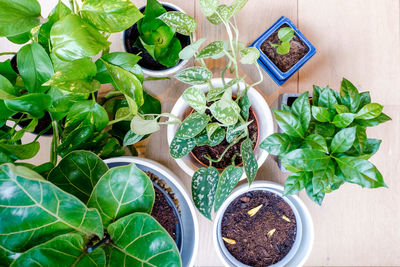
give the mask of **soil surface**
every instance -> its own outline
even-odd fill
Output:
[[[36,127],[33,132],[36,134],[38,134],[42,131],[46,129],[51,123],[51,118],[48,112],[45,112],[45,116],[38,120],[38,123]],[[28,125],[33,120],[25,120],[18,123],[21,127],[24,127]],[[53,130],[51,126],[43,135],[51,135],[53,134]],[[17,113],[12,117],[17,119],[24,115],[21,113]]]
[[[230,244],[224,242],[227,249],[237,260],[247,265],[254,266],[269,266],[279,261],[287,255],[291,248],[296,238],[296,222],[294,214],[291,208],[282,198],[275,194],[267,191],[258,190],[245,193],[235,199],[228,207],[224,214],[221,225],[222,237],[228,238],[236,241],[236,244]],[[248,211],[262,204],[263,205],[255,215],[249,216]]]
[[[225,138],[219,145],[211,147],[207,145],[201,146],[196,146],[192,151],[193,155],[205,165],[209,166],[209,161],[203,156],[209,155],[213,159],[218,159],[229,145]],[[218,169],[223,169],[232,164],[232,158],[236,153],[240,153],[240,149],[241,143],[246,139],[244,138],[231,147],[224,156],[221,161],[216,163],[211,164]],[[248,126],[249,136],[253,143],[253,149],[255,148],[257,140],[258,135],[258,131],[257,124],[252,108],[250,108],[249,117],[249,121],[253,120],[253,122]],[[242,163],[242,159],[240,156],[235,158],[235,164],[238,165]],[[212,113],[208,110],[206,112],[209,116]],[[215,118],[213,118],[213,122],[217,122]]]
[[[275,44],[279,42],[278,33],[279,29],[284,27],[288,27],[290,25],[284,24],[277,30],[266,40],[262,43],[261,48],[262,52],[283,72],[287,72],[289,70],[302,58],[306,55],[309,49],[303,41],[295,34],[293,39],[290,42],[291,47],[289,53],[284,55],[280,55],[276,52],[276,48],[271,47],[271,43]]]
[[[135,43],[139,37],[139,33],[137,28],[137,24],[135,24],[125,31],[124,43],[127,52],[135,54],[139,54],[142,58],[138,63],[140,66],[150,70],[164,70],[169,68],[157,62],[144,48],[135,46]],[[190,44],[190,37],[177,33],[176,36],[179,40],[183,49],[185,47]],[[168,11],[177,11],[164,5],[162,6]],[[144,7],[139,10],[144,14]]]

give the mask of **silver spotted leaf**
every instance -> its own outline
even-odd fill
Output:
[[[190,114],[182,123],[177,130],[175,136],[177,138],[184,139],[188,139],[193,138],[196,136],[206,128],[208,122],[209,122],[210,118],[208,115],[199,113],[197,112],[193,112],[195,113]]]
[[[200,51],[196,58],[196,59],[211,58],[209,57],[216,59],[223,56],[224,54],[224,41],[215,41],[209,44]]]
[[[182,82],[183,82],[194,85],[200,85],[206,83],[211,80],[212,76],[212,72],[206,68],[202,67],[190,67],[183,70],[177,74],[176,73],[175,78]]]
[[[201,168],[196,171],[195,172],[192,178],[192,197],[195,204],[200,213],[204,215],[207,218],[211,220],[211,214],[214,202],[215,193],[217,188],[219,177],[218,170],[214,167],[210,167],[206,168]]]
[[[111,245],[111,249],[109,259],[109,266],[115,267],[134,266],[161,266],[178,267],[182,265],[180,255],[175,243],[166,230],[152,217],[147,214],[138,212],[124,217],[109,225],[107,229],[113,241]]]
[[[183,35],[187,35],[188,37],[193,31],[194,33],[197,27],[197,23],[195,19],[188,15],[184,13],[177,11],[171,11],[165,13],[158,17],[158,19],[162,20],[163,22],[172,28],[177,32]]]
[[[99,180],[94,189],[88,202],[88,207],[90,207],[98,209],[102,218],[103,224],[106,228],[111,223],[123,217],[135,212],[143,212],[150,213],[154,203],[154,189],[150,178],[142,171],[133,164],[112,168],[103,176]]]
[[[181,158],[187,155],[196,145],[196,141],[194,138],[188,139],[183,139],[175,137],[174,138],[170,145],[170,155],[174,158]],[[206,137],[207,139],[207,135],[205,135]]]
[[[234,165],[230,165],[223,171],[219,180],[217,188],[215,195],[214,211],[217,212],[220,207],[237,184],[241,177],[243,173],[243,169],[240,167],[235,167]]]
[[[244,169],[247,177],[248,183],[251,184],[254,180],[255,179],[258,168],[258,164],[255,156],[253,150],[253,142],[248,138],[242,142],[241,147],[241,154],[242,156]]]
[[[182,96],[186,103],[198,112],[200,113],[204,113],[207,107],[206,104],[206,97],[204,93],[201,89],[195,87],[191,87],[187,89],[186,89]]]

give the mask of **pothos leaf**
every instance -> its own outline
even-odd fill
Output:
[[[203,13],[206,17],[210,16],[214,14],[218,6],[219,0],[200,0],[200,6]]]
[[[0,239],[0,246],[12,251],[18,252],[22,252],[38,244],[38,242],[45,242],[60,234],[76,231],[89,236],[96,235],[103,238],[103,229],[98,211],[93,209],[89,209],[79,200],[73,196],[63,191],[56,186],[45,180],[37,173],[25,167],[8,164],[4,164],[0,166],[0,187],[2,192],[2,197],[0,200],[0,213],[3,218],[9,218],[0,224],[0,234],[3,238]]]
[[[253,142],[248,138],[242,142],[241,147],[241,157],[242,155],[244,169],[248,180],[248,183],[251,184],[254,180],[256,176],[258,168],[258,164],[255,156],[253,150]]]
[[[240,112],[240,108],[236,102],[232,100],[232,88],[228,88],[225,92],[221,99],[215,102],[211,105],[210,110],[212,114],[217,120],[225,125],[233,125],[237,123]]]
[[[182,122],[175,134],[176,139],[177,138],[184,139],[189,139],[194,137],[200,133],[203,129],[205,129],[210,119],[209,115],[198,113],[199,112],[195,112],[191,114]]]
[[[224,54],[224,41],[215,41],[209,44],[200,51],[196,58],[197,59],[207,58],[211,57],[216,59],[217,58],[222,57]]]
[[[15,267],[36,266],[51,266],[49,265],[58,266],[62,261],[62,265],[67,266],[85,266],[89,267],[106,266],[106,258],[105,253],[102,247],[98,248],[91,253],[86,253],[87,240],[84,239],[81,234],[73,233],[60,235],[25,252],[18,257],[11,265]]]
[[[51,96],[41,93],[29,93],[31,94],[26,94],[16,98],[4,100],[6,107],[10,110],[17,112],[21,112],[30,114],[34,118],[42,118],[44,115],[44,111],[50,107],[51,103]]]
[[[142,118],[140,115],[135,115],[131,121],[131,129],[135,134],[140,135],[145,135],[153,133],[159,131],[160,129],[157,119],[151,119],[147,120]]]
[[[65,125],[66,128],[76,128],[80,123],[86,124],[90,124],[94,125],[96,131],[100,131],[104,129],[107,125],[109,121],[107,112],[104,108],[95,102],[91,100],[84,100],[75,103],[70,109],[67,115]]]
[[[240,62],[243,64],[255,64],[260,55],[260,53],[258,49],[254,47],[248,47],[240,50],[240,55],[241,57]]]
[[[215,199],[214,210],[216,213],[222,204],[226,199],[236,185],[240,179],[243,173],[243,169],[240,167],[235,167],[234,165],[230,165],[223,171],[219,179],[217,189],[215,195]]]
[[[103,224],[106,228],[111,223],[123,217],[135,212],[141,212],[150,213],[154,203],[154,190],[151,179],[142,171],[133,164],[112,168],[103,175],[95,186],[88,202],[88,207],[99,209]]]
[[[201,45],[206,39],[205,38],[201,38],[195,42],[183,48],[179,54],[180,59],[187,60],[194,56],[197,52]]]
[[[203,214],[207,218],[211,220],[211,215],[212,209],[214,202],[215,193],[217,188],[219,177],[219,173],[215,167],[210,167],[206,168],[201,168],[196,171],[195,172],[192,178],[192,195],[194,202],[196,206],[202,215]]]
[[[170,266],[179,267],[182,265],[179,251],[174,241],[165,229],[152,217],[146,213],[136,212],[136,213],[126,216],[109,225],[107,229],[113,241],[111,245],[111,249],[109,261],[111,266]]]
[[[204,113],[207,107],[206,104],[206,97],[204,93],[201,89],[195,87],[191,87],[187,89],[186,89],[182,96],[186,103],[200,113]]]
[[[87,151],[73,151],[63,158],[55,168],[51,170],[51,171],[46,179],[56,185],[63,190],[79,198],[82,202],[86,203],[87,202],[94,187],[102,176],[107,172],[108,168],[106,164],[94,153]]]
[[[174,158],[181,158],[185,156],[196,146],[196,142],[194,138],[188,139],[183,139],[175,137],[174,138],[170,145],[170,155]],[[206,135],[205,135],[206,137],[208,136]]]
[[[158,17],[158,19],[162,20],[163,22],[172,28],[177,32],[184,35],[189,35],[196,30],[197,26],[197,22],[193,18],[186,14],[178,11],[171,11],[165,13]]]
[[[194,85],[198,85],[203,84],[207,82],[212,79],[212,75],[211,71],[203,67],[189,67],[191,68],[187,68],[175,75],[175,78],[183,82]]]

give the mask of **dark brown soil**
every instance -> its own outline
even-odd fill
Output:
[[[203,156],[209,155],[213,159],[218,159],[229,145],[225,138],[219,145],[212,147],[207,145],[203,146],[196,146],[192,151],[193,155],[205,165],[209,166],[209,161]],[[212,167],[213,166],[219,169],[223,169],[232,164],[232,158],[236,153],[240,153],[240,148],[241,144],[245,139],[243,139],[231,147],[224,156],[222,160],[216,163],[212,163]],[[248,127],[249,135],[253,143],[253,150],[256,145],[258,135],[258,131],[257,124],[252,108],[250,108],[249,117],[249,121],[254,120]],[[235,164],[238,165],[242,163],[242,159],[240,156],[235,158]],[[210,115],[211,113],[207,109],[206,113]],[[217,121],[214,118],[213,121]]]
[[[287,255],[291,248],[296,238],[296,222],[294,214],[290,206],[280,197],[272,192],[257,190],[243,194],[235,199],[228,207],[224,214],[221,225],[222,237],[235,240],[237,244],[230,244],[225,241],[225,245],[229,252],[239,261],[247,265],[254,266],[269,266],[279,261]],[[250,217],[248,211],[262,204],[263,206],[255,215]],[[275,230],[271,236],[273,228]]]
[[[291,47],[289,53],[284,55],[280,55],[276,52],[276,48],[271,47],[271,43],[275,44],[279,42],[278,33],[279,29],[284,27],[288,27],[288,24],[283,25],[276,31],[266,40],[262,43],[261,48],[262,52],[283,72],[287,72],[289,70],[302,58],[306,55],[309,49],[303,41],[295,34],[293,39],[290,42]]]

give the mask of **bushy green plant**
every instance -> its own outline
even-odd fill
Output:
[[[304,93],[295,100],[291,107],[284,105],[282,110],[273,110],[277,122],[283,133],[276,133],[268,137],[259,146],[273,155],[278,155],[284,167],[292,173],[285,182],[285,195],[295,194],[305,189],[310,199],[317,203],[321,204],[326,194],[338,189],[345,182],[353,183],[368,188],[386,187],[381,174],[377,169],[368,159],[378,151],[382,140],[367,138],[366,131],[367,127],[372,127],[391,119],[382,112],[383,106],[377,103],[372,103],[369,92],[359,93],[357,89],[350,81],[343,79],[341,85],[340,94],[328,87],[324,88],[315,85],[311,104],[308,96],[308,92]]]
[[[133,164],[109,169],[105,163],[93,153],[85,151],[74,151],[63,158],[58,165],[50,173],[46,179],[28,168],[7,163],[0,166],[0,186],[2,194],[0,201],[0,261],[2,266],[74,266],[151,266],[181,266],[180,254],[175,242],[168,233],[151,215],[155,194],[152,183],[148,176]]]

